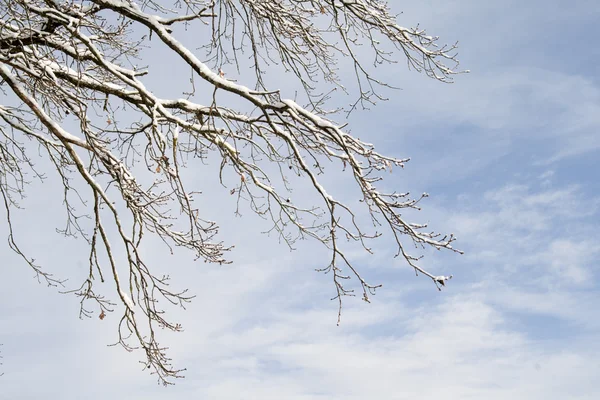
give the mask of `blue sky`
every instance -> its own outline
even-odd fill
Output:
[[[600,173],[600,51],[593,41],[599,34],[600,5],[594,1],[432,1],[390,3],[403,26],[418,23],[446,42],[460,41],[460,65],[472,71],[447,86],[406,70],[404,64],[381,69],[381,76],[403,89],[385,94],[391,99],[366,112],[357,112],[349,118],[351,131],[390,155],[412,158],[405,169],[386,176],[385,187],[431,195],[414,219],[443,232],[455,232],[465,256],[425,250],[424,266],[436,273],[455,276],[441,293],[427,279],[419,278],[400,260],[393,258],[395,249],[387,237],[374,244],[374,257],[355,250],[352,255],[370,281],[385,284],[369,305],[357,299],[346,299],[341,327],[336,326],[337,311],[330,277],[313,271],[327,261],[326,251],[313,243],[302,243],[292,254],[274,238],[258,234],[262,223],[247,210],[242,219],[234,217],[227,190],[216,187],[215,164],[190,177],[204,192],[201,203],[222,226],[221,237],[235,246],[230,266],[221,267],[192,262],[189,254],[168,255],[162,247],[147,247],[148,257],[170,266],[175,285],[188,286],[198,296],[187,311],[172,310],[185,329],[184,333],[163,335],[176,366],[187,366],[186,378],[166,390],[140,369],[139,356],[108,345],[116,340],[117,315],[79,321],[77,300],[36,283],[30,271],[2,244],[0,248],[4,278],[0,283],[0,333],[5,375],[0,378],[0,399],[60,398],[64,399],[126,397],[134,399],[195,398],[226,399],[434,399],[597,399],[600,393],[595,381],[600,374],[599,320],[600,290],[597,282],[600,260]],[[63,223],[59,199],[50,206],[47,201],[58,188],[33,185],[18,229],[47,270],[70,276],[81,272],[87,257],[84,243],[61,238],[52,231]],[[341,196],[352,196],[352,180],[331,169],[324,181]],[[291,98],[295,88],[282,81]],[[167,72],[172,66],[164,64],[155,67]]]

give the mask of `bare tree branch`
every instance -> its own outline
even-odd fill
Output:
[[[102,319],[118,305],[124,309],[118,328],[118,344],[130,351],[140,347],[145,354],[144,364],[166,385],[183,372],[171,366],[165,347],[158,344],[154,329],[182,330],[157,304],[159,297],[182,307],[194,296],[169,288],[169,276],[158,276],[140,251],[146,232],[160,238],[169,248],[184,247],[208,263],[229,263],[224,256],[229,247],[216,240],[218,224],[202,218],[180,173],[190,159],[216,152],[221,159],[221,175],[230,170],[240,177],[232,192],[256,214],[272,222],[272,228],[292,249],[296,240],[309,237],[327,246],[332,257],[322,270],[332,276],[341,319],[342,297],[354,295],[354,289],[345,286],[352,276],[359,282],[362,299],[368,302],[380,284],[369,284],[340,247],[340,238],[355,242],[371,253],[368,241],[381,235],[360,224],[355,210],[330,194],[320,179],[325,161],[337,163],[353,176],[374,226],[385,226],[395,240],[398,254],[417,272],[429,277],[439,290],[452,276],[437,276],[423,269],[407,246],[453,250],[454,236],[431,233],[426,225],[411,223],[403,216],[404,209],[417,209],[427,194],[411,199],[408,193],[382,192],[375,187],[384,173],[409,161],[379,154],[372,145],[348,134],[344,127],[330,119],[324,107],[330,95],[318,92],[322,82],[349,92],[338,79],[338,59],[351,61],[360,95],[347,111],[383,98],[377,90],[390,85],[377,79],[362,59],[361,45],[369,45],[374,64],[395,63],[394,55],[399,52],[414,69],[445,83],[459,72],[454,46],[437,46],[438,37],[428,36],[423,29],[401,27],[384,3],[376,0],[178,0],[171,8],[162,1],[101,0],[61,2],[54,0],[0,0],[0,88],[12,101],[0,107],[0,189],[8,222],[10,247],[49,285],[63,285],[22,252],[13,233],[11,212],[23,198],[30,174],[43,182],[46,176],[37,172],[30,153],[34,143],[43,149],[64,187],[64,202],[67,219],[63,234],[83,238],[89,245],[89,274],[80,286],[64,290],[81,298],[80,317],[90,317],[94,311],[85,304],[90,300]],[[186,98],[162,98],[153,86],[150,71],[131,66],[153,39],[165,45],[172,62],[185,63],[193,72],[193,77],[212,89],[212,99],[209,105],[194,102],[195,82]],[[307,106],[282,96],[279,90],[266,87],[264,69],[275,63],[294,75],[307,95]],[[178,25],[207,26],[212,35],[201,47],[208,61],[204,62],[173,33]],[[290,182],[286,174],[293,174],[308,182],[322,204],[304,207],[289,197]],[[240,67],[239,56],[248,51],[256,79],[249,87],[226,78],[223,68],[231,64]],[[238,106],[222,104],[221,93],[238,98]],[[97,283],[114,287],[113,296],[105,297]],[[133,167],[134,159],[143,159],[145,172]],[[79,214],[74,202],[87,211]]]

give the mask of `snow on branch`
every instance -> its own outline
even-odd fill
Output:
[[[11,210],[26,191],[25,169],[36,172],[26,139],[39,145],[63,184],[68,227],[62,233],[83,238],[89,245],[89,275],[79,288],[68,290],[81,298],[81,317],[94,314],[86,304],[91,301],[102,319],[118,305],[101,294],[97,284],[111,282],[123,313],[119,326],[119,344],[130,351],[140,347],[145,354],[144,364],[166,385],[183,372],[171,366],[165,347],[158,345],[155,328],[182,330],[157,304],[158,297],[182,306],[193,298],[187,292],[170,289],[168,276],[158,276],[140,250],[147,232],[161,239],[169,248],[184,247],[206,262],[224,264],[229,247],[218,241],[218,223],[202,217],[194,202],[194,193],[182,178],[182,168],[194,168],[186,161],[215,151],[221,159],[221,172],[232,171],[240,177],[231,194],[248,203],[253,212],[271,221],[272,228],[291,248],[299,238],[311,238],[327,246],[332,257],[321,270],[331,275],[341,318],[342,297],[356,295],[348,280],[353,276],[359,287],[361,297],[368,302],[380,284],[369,284],[342,249],[339,240],[344,237],[371,252],[368,241],[379,236],[360,225],[354,209],[332,195],[320,181],[324,161],[336,162],[352,175],[373,223],[385,226],[397,245],[397,255],[441,289],[452,276],[433,275],[418,264],[420,256],[409,253],[407,246],[454,250],[455,236],[432,233],[426,225],[409,222],[404,218],[404,209],[417,209],[425,194],[413,200],[408,193],[379,191],[375,186],[385,172],[410,161],[380,154],[373,145],[349,135],[344,126],[333,121],[324,107],[327,96],[318,95],[319,82],[327,82],[346,90],[337,74],[337,63],[349,60],[359,88],[358,100],[350,107],[382,98],[376,88],[390,85],[377,79],[361,60],[360,45],[370,45],[377,64],[397,62],[393,57],[397,52],[415,69],[437,80],[448,83],[459,72],[454,46],[438,46],[438,37],[428,36],[423,29],[401,27],[383,2],[372,0],[237,0],[181,0],[171,6],[166,1],[94,0],[60,2],[53,0],[17,0],[0,3],[0,89],[14,97],[19,105],[0,105],[0,187],[9,226],[11,246],[47,284],[63,284],[32,261],[18,247],[12,232]],[[132,60],[141,58],[141,49],[158,41],[167,46],[169,61],[183,63],[213,92],[210,104],[199,104],[192,91],[184,98],[164,98],[154,87],[150,70],[133,66]],[[283,96],[278,88],[266,87],[263,70],[274,61],[293,74],[307,94],[308,104],[304,106]],[[209,27],[212,34],[202,46],[208,61],[202,62],[200,53],[185,46],[174,32],[179,25],[196,25]],[[294,174],[308,182],[321,204],[308,207],[298,205],[289,197],[287,173]],[[239,54],[249,52],[256,80],[245,85],[227,78],[222,67],[237,62]],[[89,224],[75,211],[73,195],[87,208]],[[223,104],[221,93],[238,98],[237,105]],[[143,159],[144,170],[133,168],[134,159]],[[269,166],[276,166],[280,174],[274,177]],[[284,182],[284,189],[276,188],[276,181]],[[83,184],[84,192],[73,180]]]

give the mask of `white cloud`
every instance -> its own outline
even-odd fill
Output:
[[[148,399],[178,398],[243,399],[507,399],[594,399],[600,397],[595,378],[600,374],[597,315],[599,246],[597,242],[598,194],[583,186],[574,168],[571,183],[557,187],[564,159],[598,150],[600,92],[595,78],[583,70],[558,71],[550,63],[543,66],[521,63],[519,55],[539,48],[557,60],[551,37],[532,44],[524,41],[562,29],[560,21],[590,18],[593,2],[571,3],[557,15],[556,8],[540,3],[462,1],[413,3],[422,10],[406,10],[423,17],[432,34],[450,30],[449,39],[461,38],[464,64],[475,71],[452,86],[441,86],[413,74],[402,75],[404,91],[395,93],[393,102],[361,115],[354,131],[377,136],[388,152],[415,157],[404,172],[389,176],[390,185],[451,184],[451,178],[484,174],[482,190],[474,181],[460,181],[446,193],[439,189],[437,209],[430,200],[424,207],[423,216],[436,230],[457,233],[466,255],[430,254],[424,262],[456,275],[446,290],[440,293],[400,262],[389,259],[394,250],[382,239],[375,257],[352,257],[376,279],[385,276],[385,286],[368,306],[357,299],[345,299],[342,326],[336,327],[336,302],[327,302],[333,290],[330,277],[312,272],[322,264],[324,252],[301,242],[299,251],[291,254],[274,239],[258,235],[253,216],[233,220],[222,198],[210,196],[214,182],[196,180],[207,193],[201,204],[207,215],[223,224],[221,239],[238,246],[233,253],[236,265],[219,267],[193,264],[187,256],[164,254],[164,248],[149,245],[146,256],[172,274],[175,287],[191,287],[198,296],[187,312],[173,311],[173,318],[183,323],[186,332],[176,335],[161,332],[176,366],[187,366],[186,379],[169,389],[158,389],[136,362],[140,355],[104,345],[115,340],[115,314],[103,320],[76,320],[77,304],[73,298],[57,295],[27,280],[30,271],[10,269],[0,294],[0,330],[5,376],[0,379],[1,393],[12,399],[48,397],[65,399],[122,397]],[[64,265],[49,266],[57,272],[66,270],[78,256],[72,242],[62,245],[35,229],[42,218],[36,214],[22,225],[31,247],[62,257]],[[519,151],[528,154],[510,166],[497,162]],[[45,197],[36,192],[40,214],[47,214]],[[540,174],[533,164],[552,164],[552,172]],[[2,253],[2,265],[21,265]],[[512,167],[522,173],[520,181],[509,176]],[[551,26],[540,23],[553,16],[559,20]]]
[[[324,328],[323,321],[313,313],[297,312],[282,321],[268,324],[259,330],[233,332],[215,343],[217,357],[211,360],[212,369],[203,369],[209,382],[206,386],[196,387],[196,394],[219,399],[248,398],[289,398],[298,399],[341,398],[358,399],[366,397],[399,399],[444,397],[452,399],[473,398],[503,398],[508,395],[551,399],[584,391],[589,395],[598,394],[591,384],[590,362],[598,352],[598,346],[588,341],[588,352],[567,350],[558,343],[541,344],[530,340],[522,334],[509,329],[502,314],[476,296],[454,296],[433,309],[420,309],[398,316],[392,321],[386,319],[384,324],[393,326],[399,331],[384,335],[370,336],[381,326],[376,321],[360,329]],[[559,373],[564,365],[570,366],[570,373]],[[272,337],[272,342],[263,338]],[[232,343],[240,344],[231,348]]]
[[[551,242],[544,256],[540,261],[549,263],[558,279],[565,279],[574,283],[581,284],[589,280],[593,277],[591,270],[598,270],[598,254],[600,254],[600,245],[595,241],[586,240],[580,241],[576,241],[565,239],[559,239]]]

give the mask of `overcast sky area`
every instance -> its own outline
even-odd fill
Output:
[[[292,253],[274,237],[259,234],[266,226],[247,209],[241,218],[234,216],[235,203],[226,189],[218,186],[217,165],[190,164],[187,186],[202,189],[201,204],[205,216],[221,224],[219,239],[235,247],[226,266],[203,264],[181,250],[171,256],[163,245],[147,246],[145,255],[168,270],[176,287],[188,287],[197,297],[187,310],[171,310],[185,332],[162,336],[175,366],[188,368],[175,386],[164,388],[138,364],[141,355],[106,345],[116,342],[117,311],[103,319],[78,319],[79,300],[37,283],[31,270],[0,240],[0,330],[1,356],[0,399],[138,399],[258,399],[262,400],[373,399],[600,399],[599,267],[600,263],[600,49],[592,39],[600,37],[600,4],[596,1],[439,0],[407,1],[390,0],[388,5],[398,13],[400,26],[420,25],[447,44],[458,40],[461,66],[472,71],[448,86],[407,69],[404,63],[380,70],[380,78],[402,89],[385,93],[391,100],[349,116],[350,133],[376,145],[379,152],[398,157],[411,157],[405,168],[386,175],[382,188],[430,194],[421,212],[410,215],[414,222],[428,222],[435,231],[456,233],[456,246],[466,253],[424,251],[423,267],[437,274],[455,276],[440,293],[429,279],[418,276],[396,254],[392,239],[385,237],[373,243],[374,256],[355,248],[349,254],[370,283],[384,283],[369,305],[358,298],[345,298],[341,325],[336,327],[337,309],[331,277],[314,271],[328,264],[328,252],[316,242],[304,242]],[[85,242],[62,238],[53,229],[65,225],[59,189],[34,184],[18,216],[18,231],[26,247],[46,270],[65,278],[86,272],[88,252]],[[332,166],[322,182],[341,196],[358,198],[351,177]],[[168,92],[170,77],[178,74],[176,67],[155,53],[147,61],[164,81],[154,83]],[[296,86],[282,75],[272,75],[286,97],[293,97]],[[7,237],[5,221],[0,219],[0,236]],[[299,189],[292,196],[303,197]]]

